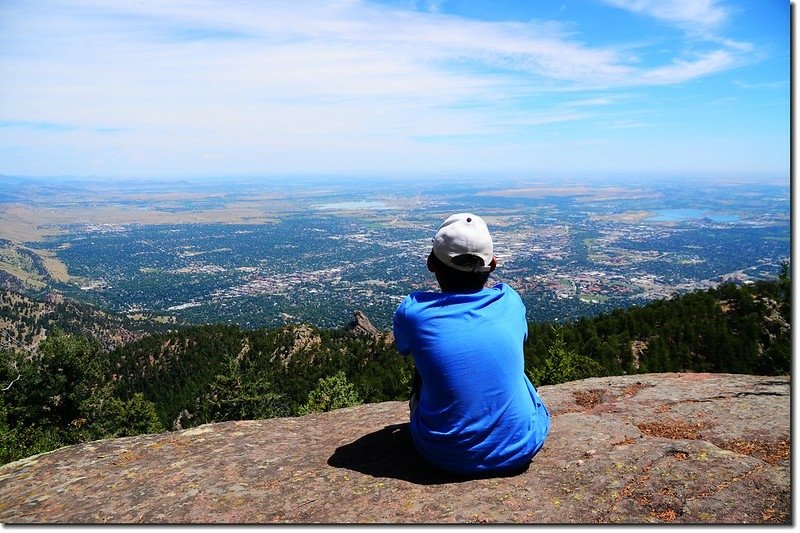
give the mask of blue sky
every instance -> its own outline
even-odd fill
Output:
[[[774,0],[510,0],[371,1],[235,0],[226,1],[2,0],[0,8],[0,174],[32,176],[59,175],[162,178],[187,177],[335,175],[375,177],[385,176],[640,177],[723,177],[789,180],[790,88],[789,2]]]

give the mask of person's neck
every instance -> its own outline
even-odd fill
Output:
[[[442,293],[453,294],[470,294],[474,293],[479,292],[485,288],[485,286],[479,287],[481,288],[469,289],[458,288],[446,287],[440,286],[440,290]]]

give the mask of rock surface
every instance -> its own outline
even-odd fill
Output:
[[[393,344],[394,338],[392,331],[385,332],[378,330],[371,322],[365,313],[360,310],[356,310],[352,321],[344,328],[346,332],[355,337],[372,337],[378,340],[382,340],[387,344]]]
[[[361,335],[374,336],[379,333],[378,329],[374,326],[364,312],[360,310],[356,310],[354,313],[354,319],[344,328],[351,334],[357,336]]]
[[[321,337],[309,326],[305,324],[289,326],[287,330],[291,336],[290,348],[288,350],[281,346],[272,353],[270,361],[274,360],[278,356],[283,365],[287,366],[294,355],[303,350],[311,349],[320,345],[322,341]]]
[[[413,450],[407,425],[407,406],[402,402],[371,404],[303,417],[210,424],[183,431],[79,444],[0,467],[0,521],[10,523],[550,523],[791,523],[790,436],[790,378],[713,374],[648,374],[633,376],[594,378],[539,389],[553,416],[551,432],[544,447],[524,473],[502,478],[458,479],[433,471]]]

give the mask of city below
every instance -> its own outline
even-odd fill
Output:
[[[522,295],[531,321],[568,321],[728,282],[743,283],[776,277],[789,255],[789,184],[660,182],[619,185],[560,184],[555,186],[534,182],[453,181],[448,187],[410,181],[328,183],[319,179],[283,184],[271,181],[146,182],[135,188],[111,182],[52,183],[40,180],[21,180],[21,187],[0,191],[5,222],[0,247],[0,268],[39,291],[52,290],[131,317],[146,314],[195,323],[227,322],[250,328],[303,322],[322,327],[340,327],[360,308],[379,328],[390,328],[392,312],[405,295],[414,290],[437,290],[434,278],[424,267],[432,236],[449,213],[471,211],[485,218],[493,235],[498,266],[490,281],[508,283]]]

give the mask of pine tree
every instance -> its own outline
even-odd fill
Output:
[[[344,372],[340,371],[332,376],[320,379],[316,387],[308,396],[308,401],[298,410],[298,414],[306,414],[316,412],[323,412],[355,405],[362,403],[353,385],[348,381]]]

